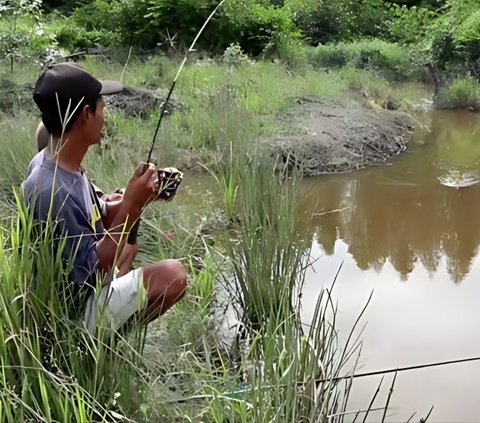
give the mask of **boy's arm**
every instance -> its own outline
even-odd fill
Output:
[[[120,210],[122,205],[123,199],[123,195],[118,194],[120,197],[114,200],[109,200],[105,201],[106,207],[105,215],[102,216],[102,222],[105,229],[107,230],[111,228],[114,218]]]
[[[109,272],[115,262],[119,259],[131,228],[139,219],[144,208],[155,195],[157,187],[156,184],[156,167],[152,165],[147,166],[142,163],[137,169],[135,174],[127,185],[123,199],[119,204],[113,205],[107,213],[108,217],[111,221],[105,235],[97,244],[96,249],[99,261],[98,268],[104,272]]]
[[[119,271],[117,277],[123,276],[124,275],[132,270],[133,263],[138,252],[138,248],[136,244],[132,245],[127,243],[123,248],[121,255],[116,264]]]

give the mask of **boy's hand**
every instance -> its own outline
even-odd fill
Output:
[[[146,206],[150,200],[154,198],[158,189],[157,167],[153,164],[141,163],[137,168],[134,174],[127,185],[123,198],[123,201],[140,210]]]
[[[123,198],[123,194],[119,193],[113,193],[109,194],[105,194],[100,198],[106,202],[117,202],[122,200]]]

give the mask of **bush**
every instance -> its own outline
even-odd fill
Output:
[[[249,63],[251,62],[248,56],[242,51],[241,47],[237,44],[232,43],[225,51],[222,56],[222,62],[226,65],[230,67],[237,67],[244,63]]]
[[[480,84],[475,78],[468,76],[469,77],[455,79],[449,86],[441,90],[437,95],[435,102],[436,107],[442,109],[463,109],[480,110]]]
[[[89,0],[43,0],[42,5],[43,9],[47,11],[60,10],[66,12],[70,12],[81,4],[85,3]]]
[[[167,49],[181,50],[189,46],[208,17],[218,4],[218,0],[94,0],[78,6],[64,24],[59,26],[56,33],[62,45],[81,48],[97,44],[112,45],[120,43],[148,48],[160,45]],[[271,6],[259,0],[235,1],[226,2],[212,18],[198,42],[198,48],[217,53],[222,52],[232,43],[237,43],[247,53],[256,55],[277,48],[281,39],[295,37],[297,34],[289,9]]]
[[[299,38],[299,34],[296,29],[290,11],[286,8],[280,8],[269,5],[265,5],[258,1],[254,0],[248,0],[246,1],[238,1],[231,3],[227,9],[226,14],[229,22],[233,28],[232,34],[245,52],[254,55],[266,52],[277,51],[283,40]]]
[[[191,44],[200,29],[210,14],[218,4],[217,0],[147,0],[147,21],[143,32],[148,33],[158,41],[170,47],[172,39],[182,47]],[[233,40],[225,39],[226,34],[225,29],[221,27],[226,23],[221,11],[210,22],[199,42],[199,46],[208,49],[220,44],[224,49]]]
[[[420,8],[416,9],[396,8],[396,17],[391,28],[392,35],[402,42],[416,42],[415,50],[423,52],[424,61],[432,64],[439,69],[445,71],[451,71],[463,66],[467,68],[480,60],[480,12],[478,8],[479,4],[478,0],[448,0],[442,9],[442,13],[436,13]]]
[[[456,50],[470,62],[480,60],[480,10],[476,10],[469,16],[457,27],[455,27],[453,33]]]
[[[365,40],[349,43],[328,44],[316,47],[310,59],[312,64],[317,67],[329,67],[338,68],[346,66],[350,66],[356,68],[370,70],[389,79],[396,80],[403,80],[407,79],[411,76],[412,70],[408,49],[398,44],[375,39],[371,40]]]
[[[121,40],[121,36],[116,32],[106,31],[108,30],[88,29],[80,24],[72,17],[67,18],[61,18],[54,21],[50,27],[50,30],[54,33],[58,43],[60,46],[71,51],[99,46],[106,46],[117,45]]]
[[[427,36],[435,18],[438,17],[437,13],[429,9],[421,7],[413,7],[409,8],[405,5],[401,6],[394,4],[390,7],[390,12],[392,16],[390,25],[389,26],[389,32],[393,40],[405,43],[412,43],[421,41],[421,39]]]
[[[313,45],[338,40],[351,40],[360,36],[381,36],[387,33],[388,10],[383,0],[338,0],[334,2],[326,0],[286,0],[285,4],[295,18],[295,22],[307,42]]]
[[[200,48],[213,52],[223,52],[231,43],[237,43],[246,53],[257,55],[269,49],[276,48],[282,38],[294,36],[295,28],[289,12],[286,8],[275,7],[258,0],[233,0],[224,4],[217,12],[208,25],[198,42]],[[148,0],[148,24],[144,31],[158,38],[163,42],[175,38],[176,42],[182,47],[191,43],[210,14],[218,4],[218,0]]]
[[[74,10],[72,15],[66,21],[71,28],[63,28],[61,39],[70,45],[82,48],[92,46],[97,44],[105,46],[116,45],[123,43],[129,45],[133,44],[142,45],[147,45],[150,41],[150,35],[146,36],[143,30],[148,21],[145,17],[147,10],[145,2],[141,0],[96,0],[83,4]],[[77,37],[75,37],[73,31],[79,31],[82,33]]]
[[[303,42],[299,40],[285,40],[279,44],[278,49],[278,55],[280,60],[287,66],[292,69],[306,69],[309,64],[309,55],[312,48]]]
[[[16,17],[7,17],[0,23],[0,61],[4,59],[10,62],[12,68],[15,62],[30,61],[37,61],[42,60],[53,52],[57,47],[55,35],[47,31],[43,23],[31,16],[25,15]]]

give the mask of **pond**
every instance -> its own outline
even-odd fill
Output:
[[[422,126],[417,129],[407,151],[389,161],[385,166],[339,175],[329,175],[306,179],[302,184],[303,198],[301,204],[305,222],[312,223],[313,255],[316,261],[309,271],[305,288],[304,319],[308,320],[312,312],[314,300],[321,288],[331,286],[338,268],[343,264],[332,293],[340,309],[337,318],[341,339],[345,339],[372,291],[373,295],[360,324],[367,324],[361,336],[363,343],[358,372],[363,372],[480,356],[480,184],[458,189],[441,185],[442,176],[469,174],[470,178],[480,177],[480,114],[468,112],[435,111],[422,118]],[[429,421],[474,422],[480,420],[480,404],[478,400],[477,381],[480,377],[480,361],[398,373],[387,421],[406,421],[415,412],[414,422],[425,416],[434,404]],[[374,394],[381,376],[355,379],[348,409],[355,410],[367,408]],[[374,406],[379,407],[385,404],[393,374],[388,374]],[[367,421],[381,421],[381,413],[370,413]]]

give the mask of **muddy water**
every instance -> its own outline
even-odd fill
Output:
[[[305,222],[312,222],[313,254],[318,259],[309,273],[306,286],[305,319],[311,314],[314,299],[321,286],[330,286],[339,267],[344,263],[334,288],[334,296],[339,305],[338,324],[341,340],[345,338],[372,291],[373,297],[361,322],[366,325],[362,335],[363,345],[358,371],[363,372],[480,355],[480,184],[460,189],[442,186],[437,178],[454,170],[480,177],[480,113],[437,111],[423,118],[423,127],[416,131],[407,151],[382,167],[341,175],[325,176],[307,179],[301,188],[305,194],[300,207],[305,211]],[[418,421],[434,405],[429,421],[442,422],[480,422],[479,361],[400,373],[397,378],[387,421],[405,421],[416,411],[413,421]],[[368,406],[381,377],[367,377],[355,381],[348,409],[355,410]],[[392,378],[389,374],[373,407],[384,405]],[[368,421],[380,421],[383,414],[371,413]]]

